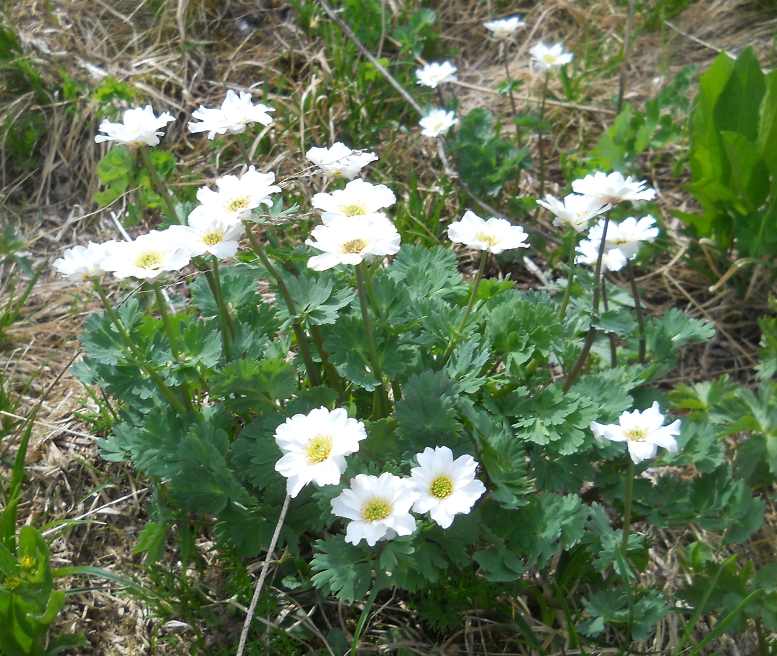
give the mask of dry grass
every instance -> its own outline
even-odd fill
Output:
[[[333,69],[320,42],[311,41],[298,29],[292,9],[281,0],[180,0],[167,2],[118,0],[24,0],[6,5],[26,53],[47,81],[57,83],[61,66],[71,78],[91,88],[98,82],[92,75],[108,73],[136,88],[139,99],[170,110],[177,118],[166,139],[183,166],[209,179],[232,170],[237,164],[209,154],[200,140],[185,132],[186,118],[197,105],[217,100],[226,88],[252,89],[265,78],[282,91],[267,98],[287,116],[299,118],[293,130],[279,123],[256,137],[255,149],[266,132],[273,146],[260,167],[284,177],[301,169],[301,152],[325,135],[336,136],[345,110],[327,91]],[[145,522],[145,484],[130,468],[101,461],[88,425],[72,413],[96,408],[66,369],[79,353],[78,334],[85,318],[99,307],[87,291],[60,280],[48,271],[30,298],[21,321],[9,330],[10,347],[0,354],[0,366],[18,394],[33,375],[36,381],[22,394],[19,416],[41,404],[28,459],[30,480],[19,518],[24,522],[81,517],[101,522],[70,528],[51,544],[55,565],[92,565],[126,572],[141,562],[131,551]],[[3,119],[39,112],[48,120],[40,169],[19,177],[6,150],[0,158],[0,187],[7,207],[29,241],[34,263],[58,255],[65,246],[116,237],[116,229],[106,212],[97,212],[90,199],[97,189],[94,172],[101,151],[93,144],[98,106],[86,96],[42,106],[30,90],[0,103]],[[735,52],[752,43],[765,63],[772,53],[775,16],[741,0],[698,0],[661,30],[639,36],[627,69],[627,98],[636,104],[656,93],[656,77],[667,78],[688,62],[704,67],[723,49]],[[756,281],[744,304],[725,284],[714,290],[678,258],[668,255],[643,277],[650,311],[676,305],[715,322],[719,332],[710,344],[687,350],[668,383],[731,372],[746,381],[752,373],[759,333],[753,319],[765,310],[763,283]],[[107,588],[71,595],[57,630],[83,631],[92,644],[78,653],[113,655],[177,652],[193,633],[174,618],[156,619],[147,603]],[[552,41],[565,34],[566,45],[581,53],[593,33],[612,57],[620,50],[626,8],[609,0],[550,0],[515,5],[531,28],[529,36],[511,55],[510,75],[526,81],[524,97],[531,98],[538,86],[525,62],[526,46],[540,38]],[[491,87],[504,77],[497,51],[482,46],[481,23],[489,17],[490,2],[441,1],[439,9],[444,45],[460,50],[458,92],[463,107],[505,108],[508,101],[497,97]],[[555,147],[586,151],[612,119],[609,102],[619,83],[615,74],[594,79],[578,103],[553,105],[555,123],[564,126]],[[393,636],[379,651],[402,646],[410,653],[429,654],[435,641],[404,607],[400,598],[382,598],[377,620],[373,620],[367,641]],[[472,612],[465,619],[465,629],[438,642],[437,654],[529,654],[490,618]],[[289,627],[291,616],[315,634],[335,625],[352,632],[358,611],[334,602],[299,608],[294,596],[283,596],[280,615],[261,621]],[[677,560],[685,534],[652,530],[653,560],[644,577],[670,592],[685,575]],[[213,544],[204,532],[196,545],[202,558],[212,563],[213,610],[225,621],[226,640],[233,641],[241,614],[217,598],[226,576],[210,550]],[[767,525],[747,543],[736,548],[743,559],[769,562],[777,546],[777,516],[770,502]],[[692,207],[692,201],[666,167],[655,170],[663,216]],[[407,140],[393,145],[397,152],[407,149],[408,166],[418,166],[429,189],[434,187],[433,151]],[[547,645],[569,642],[563,631],[534,620],[526,598],[509,599]],[[669,615],[644,650],[664,652],[677,642],[678,626]],[[722,642],[723,653],[738,656],[753,650],[753,633]],[[557,161],[550,161],[550,193],[564,182]],[[515,194],[536,191],[537,179],[527,174]],[[169,552],[166,562],[174,573],[180,556]],[[294,182],[297,193],[308,194],[305,179]],[[675,231],[677,254],[685,248],[685,239]],[[388,0],[387,7],[395,12],[403,2]],[[3,283],[0,304],[7,299],[8,287]],[[452,217],[459,209],[453,201],[448,209]],[[699,635],[711,629],[702,623]]]

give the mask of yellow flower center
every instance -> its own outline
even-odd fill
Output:
[[[217,244],[221,243],[224,237],[224,230],[214,230],[203,235],[201,239],[203,243],[209,246],[213,246]]]
[[[368,241],[360,238],[350,240],[342,244],[340,250],[342,253],[355,254],[359,254],[362,250],[368,246]]]
[[[489,246],[493,246],[497,244],[499,240],[495,236],[491,235],[481,232],[476,235],[477,240],[485,243]]]
[[[34,558],[30,556],[23,556],[19,562],[20,567],[27,569],[32,568],[36,562]]]
[[[362,515],[365,521],[374,522],[386,519],[390,514],[392,509],[389,503],[385,499],[377,498],[369,501],[363,508]]]
[[[151,269],[155,268],[163,262],[164,257],[162,252],[154,250],[147,250],[138,255],[134,263],[137,268],[144,269]]]
[[[226,204],[225,208],[227,212],[239,212],[243,210],[247,209],[250,201],[249,197],[245,196],[241,196],[233,199]]]
[[[346,216],[352,216],[365,215],[370,213],[369,210],[364,202],[357,202],[350,205],[345,206],[341,206],[340,209]]]
[[[430,487],[430,491],[431,495],[439,499],[445,499],[453,493],[453,485],[449,477],[445,476],[440,476],[433,481]]]
[[[333,442],[332,436],[324,434],[319,434],[312,438],[308,443],[305,450],[306,459],[309,465],[319,464],[327,460],[332,450]]]
[[[548,53],[543,56],[543,59],[545,62],[550,64],[555,63],[556,59],[556,56],[552,54]]]
[[[633,428],[631,429],[624,430],[624,433],[627,438],[632,441],[642,441],[648,436],[647,431],[643,428]]]

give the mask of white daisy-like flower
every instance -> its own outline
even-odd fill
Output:
[[[489,21],[483,24],[491,32],[493,37],[499,39],[505,39],[509,37],[519,28],[526,24],[517,16],[504,19],[497,19]]]
[[[549,47],[541,41],[528,50],[535,64],[540,71],[544,71],[565,65],[571,62],[573,58],[573,53],[563,51],[563,44],[559,43]]]
[[[659,234],[659,229],[655,226],[656,220],[650,214],[638,220],[633,217],[629,217],[619,224],[609,222],[607,228],[605,249],[613,249],[617,248],[627,260],[634,259],[643,242],[653,242]],[[604,228],[604,220],[599,220],[589,233],[589,239],[593,242],[600,242]]]
[[[434,88],[443,83],[457,81],[456,73],[457,67],[448,61],[441,63],[435,62],[429,63],[422,68],[415,71],[415,75],[417,78],[417,84]]]
[[[78,245],[65,251],[62,258],[55,260],[53,264],[54,268],[71,282],[78,282],[90,280],[96,280],[102,277],[106,271],[103,266],[104,261],[109,254],[112,247],[117,243],[113,240],[99,244],[90,241],[86,247]]]
[[[552,225],[561,226],[571,226],[576,232],[581,233],[587,228],[592,218],[612,208],[611,204],[604,204],[601,200],[581,195],[573,194],[567,195],[562,202],[549,194],[543,200],[536,200],[537,204],[547,209],[555,215]]]
[[[329,269],[339,264],[357,265],[362,261],[395,254],[399,251],[401,238],[393,223],[382,213],[356,217],[339,217],[331,220],[328,224],[316,226],[311,234],[312,239],[305,240],[307,244],[324,252],[309,259],[308,265],[312,270],[321,271]]]
[[[665,448],[671,453],[677,453],[678,447],[675,436],[680,434],[680,419],[667,426],[663,425],[665,417],[661,414],[658,402],[654,402],[652,406],[643,412],[638,410],[622,413],[619,419],[619,424],[603,425],[596,422],[591,422],[590,427],[596,439],[601,443],[603,438],[608,440],[627,443],[628,450],[633,462],[637,464],[656,455],[659,446]]]
[[[655,189],[645,187],[646,181],[634,182],[631,177],[624,178],[620,172],[614,172],[608,175],[603,172],[595,172],[572,182],[573,192],[598,199],[605,203],[615,204],[624,201],[645,201],[652,200],[656,195]]]
[[[419,124],[422,129],[421,134],[426,137],[435,138],[445,133],[453,126],[459,122],[453,111],[447,111],[443,109],[433,109],[428,114],[419,121]]]
[[[191,255],[189,249],[184,245],[170,238],[166,231],[160,232],[154,230],[138,237],[133,241],[117,242],[112,246],[108,255],[102,265],[105,270],[112,272],[118,278],[134,277],[149,282],[154,282],[166,272],[179,270],[189,263]]]
[[[378,159],[377,155],[371,152],[357,151],[351,149],[340,142],[336,142],[331,148],[319,147],[311,148],[306,154],[306,158],[318,167],[324,175],[334,178],[346,178],[351,181],[369,163]]]
[[[359,442],[367,437],[363,423],[348,417],[346,411],[340,408],[330,411],[324,407],[311,410],[307,415],[297,414],[288,419],[276,429],[275,440],[284,455],[278,461],[275,466],[276,471],[287,478],[287,493],[294,499],[307,483],[313,482],[320,486],[337,484],[346,467],[345,457],[359,450]]]
[[[205,187],[200,188],[197,193],[197,198],[207,211],[213,214],[221,213],[225,219],[236,222],[250,218],[252,210],[256,208],[261,204],[272,206],[271,194],[280,192],[281,188],[273,184],[276,175],[272,172],[264,174],[257,171],[253,165],[240,178],[233,175],[224,176],[216,180],[217,192]]]
[[[114,141],[129,147],[137,147],[145,145],[156,146],[160,142],[159,137],[164,135],[163,129],[168,123],[176,121],[170,113],[165,112],[158,117],[155,116],[151,104],[143,108],[134,108],[125,110],[122,123],[113,123],[105,119],[99,127],[99,131],[106,134],[95,136],[95,142],[100,143],[107,141]]]
[[[383,184],[375,185],[360,179],[356,179],[346,184],[345,188],[331,193],[316,193],[312,199],[312,206],[323,211],[322,220],[325,226],[337,217],[350,217],[365,216],[377,213],[382,209],[389,207],[397,201],[393,191]]]
[[[189,214],[188,221],[188,226],[178,225],[173,225],[165,231],[169,238],[177,240],[189,250],[192,257],[208,254],[213,255],[220,260],[234,256],[238,249],[240,237],[246,232],[242,223],[225,218],[222,214],[209,211],[205,206],[200,205]]]
[[[377,477],[360,473],[352,479],[351,486],[331,501],[333,515],[352,520],[347,527],[345,541],[355,545],[364,539],[371,548],[381,539],[391,539],[396,536],[410,535],[415,531],[416,523],[409,510],[419,496],[409,481],[387,472]]]
[[[584,264],[594,266],[598,260],[601,241],[582,240],[576,248],[577,255],[574,261],[578,264]],[[627,259],[619,249],[613,248],[608,249],[605,245],[605,249],[602,259],[602,265],[604,270],[615,271],[619,271],[626,265]]]
[[[233,90],[228,90],[226,97],[220,108],[207,108],[202,106],[192,113],[192,118],[200,122],[192,121],[188,123],[188,130],[193,133],[208,132],[208,139],[213,139],[218,134],[236,134],[243,133],[247,127],[253,126],[257,122],[266,126],[271,124],[273,120],[269,113],[276,110],[261,103],[254,105],[252,101],[252,94],[241,90],[239,97]]]
[[[434,448],[428,447],[421,453],[416,456],[419,466],[411,469],[411,481],[420,497],[413,505],[413,511],[420,513],[429,512],[432,519],[445,529],[451,525],[454,515],[469,513],[473,505],[486,491],[485,485],[474,476],[478,464],[470,455],[464,455],[454,460],[453,453],[449,447],[443,446]]]
[[[448,235],[451,241],[464,244],[474,250],[486,250],[494,254],[517,248],[528,248],[529,244],[525,243],[529,236],[521,227],[510,224],[507,220],[498,218],[490,218],[486,221],[468,209],[461,220],[450,224],[448,228]]]

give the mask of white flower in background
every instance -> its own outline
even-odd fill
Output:
[[[275,468],[280,474],[287,478],[287,492],[292,498],[296,497],[303,487],[312,481],[320,486],[337,484],[346,467],[345,457],[359,450],[359,442],[367,437],[363,423],[348,417],[346,411],[340,408],[330,411],[324,407],[311,410],[307,415],[297,414],[288,419],[276,429],[275,440],[284,455],[277,462]]]
[[[312,206],[323,211],[322,219],[325,226],[337,217],[353,217],[371,215],[394,204],[396,200],[394,193],[385,185],[374,185],[359,178],[346,184],[345,188],[341,190],[336,190],[330,194],[326,193],[316,193],[312,199]]]
[[[76,282],[100,279],[106,271],[103,267],[103,262],[116,242],[112,240],[99,244],[90,241],[86,247],[78,245],[65,251],[62,258],[55,260],[53,264],[54,268],[71,282]]]
[[[574,54],[563,51],[563,44],[559,43],[549,47],[541,41],[528,50],[535,64],[539,70],[544,71],[565,65],[571,62]]]
[[[576,248],[577,255],[575,261],[578,264],[584,264],[594,266],[598,260],[601,241],[582,240]],[[615,271],[619,271],[626,265],[627,259],[619,249],[615,248],[607,249],[605,245],[605,250],[603,254],[602,263],[604,270]]]
[[[391,539],[398,535],[403,536],[412,534],[417,526],[415,520],[409,512],[418,495],[409,481],[387,472],[377,477],[360,473],[352,479],[351,486],[331,501],[332,512],[337,516],[352,520],[347,527],[345,541],[355,545],[364,539],[369,546],[374,546],[380,539]]]
[[[233,90],[229,90],[220,108],[207,108],[202,106],[192,113],[192,118],[201,122],[192,121],[188,123],[188,130],[193,133],[208,132],[208,139],[213,139],[218,134],[236,134],[243,133],[247,126],[252,126],[257,122],[266,126],[271,124],[273,120],[269,113],[276,110],[261,103],[256,105],[252,104],[252,94],[241,91],[239,97]]]
[[[592,218],[612,208],[611,204],[604,204],[601,200],[582,195],[568,194],[562,202],[549,194],[544,199],[535,201],[555,215],[552,225],[561,226],[570,226],[580,233],[587,228]]]
[[[272,206],[270,195],[281,191],[280,187],[273,184],[276,175],[272,172],[265,174],[256,171],[253,165],[239,178],[233,175],[224,176],[216,180],[217,192],[205,187],[200,188],[197,193],[197,198],[207,211],[213,214],[221,214],[226,219],[236,222],[250,218],[252,210],[256,208],[261,204]]]
[[[519,28],[525,24],[517,15],[506,19],[497,19],[489,21],[483,24],[491,32],[493,37],[499,39],[504,39],[510,36]]]
[[[153,231],[140,236],[133,241],[117,242],[111,247],[108,255],[102,265],[105,270],[113,272],[116,277],[121,279],[131,277],[154,282],[166,272],[179,270],[188,264],[190,260],[190,250],[184,245],[177,242],[164,232]]]
[[[306,158],[318,167],[327,176],[335,178],[343,177],[351,180],[369,163],[378,159],[377,155],[371,152],[354,151],[340,142],[336,142],[331,148],[317,147],[311,148],[306,154]]]
[[[591,422],[590,427],[596,439],[601,443],[603,438],[608,440],[627,443],[628,450],[633,462],[637,464],[656,455],[658,446],[665,448],[671,453],[677,453],[678,447],[675,436],[680,434],[680,419],[667,426],[663,426],[665,417],[660,412],[659,403],[655,401],[651,407],[642,412],[636,411],[622,413],[619,419],[619,424],[603,425],[596,422]]]
[[[458,68],[450,62],[446,61],[442,63],[433,62],[426,65],[422,68],[415,71],[417,79],[417,84],[434,88],[443,83],[457,81],[455,74]]]
[[[654,217],[648,215],[638,220],[633,217],[629,217],[619,224],[609,222],[607,228],[605,249],[618,249],[627,260],[634,259],[643,242],[653,242],[659,234],[659,229],[655,225],[656,221]],[[600,242],[604,228],[604,220],[600,219],[594,227],[589,231],[589,239],[593,242]]]
[[[608,175],[602,172],[587,175],[581,179],[573,181],[572,186],[574,192],[598,199],[605,203],[615,204],[624,201],[645,201],[652,200],[656,195],[655,189],[645,187],[646,181],[636,182],[630,177],[624,178],[620,172],[614,172]]]
[[[156,146],[160,141],[158,137],[165,135],[161,128],[176,120],[166,111],[158,117],[155,116],[151,104],[143,108],[136,108],[125,110],[122,123],[113,123],[105,119],[99,127],[99,131],[104,132],[105,135],[95,135],[95,142],[100,143],[107,141],[115,141],[130,147],[137,147],[145,145]]]
[[[321,255],[311,257],[308,263],[309,268],[318,271],[327,270],[339,264],[357,265],[365,259],[370,260],[377,256],[395,255],[400,249],[400,236],[392,222],[382,214],[372,214],[364,216],[335,218],[325,225],[318,225],[311,233],[312,239],[305,240],[307,244],[322,251]]]
[[[411,481],[420,497],[413,505],[413,511],[421,513],[429,512],[432,519],[445,529],[451,525],[454,515],[469,513],[474,504],[486,490],[485,485],[474,476],[478,464],[470,455],[464,455],[454,460],[452,451],[447,446],[433,448],[427,447],[424,452],[416,455],[419,466],[411,469]]]
[[[486,250],[494,254],[517,248],[527,248],[529,244],[525,243],[529,236],[521,227],[510,224],[507,220],[493,217],[485,221],[468,209],[460,221],[451,223],[448,229],[448,235],[451,241],[464,244],[474,250]]]
[[[200,205],[191,212],[188,218],[188,226],[174,225],[164,231],[170,239],[177,239],[188,248],[192,257],[208,254],[213,255],[220,260],[234,256],[238,249],[240,237],[246,232],[242,223],[226,218],[219,213],[215,214],[207,210],[204,206]]]
[[[448,131],[453,126],[459,122],[453,111],[447,111],[443,109],[432,109],[429,113],[418,122],[422,129],[421,135],[428,137],[433,138]]]

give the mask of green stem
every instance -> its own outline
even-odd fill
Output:
[[[296,309],[288,289],[279,273],[275,268],[257,241],[249,224],[244,222],[249,239],[257,255],[269,273],[274,279],[291,315],[296,315]],[[292,327],[312,386],[318,386],[320,382],[319,375],[310,351],[306,336],[299,319],[295,318]]]
[[[232,324],[226,304],[223,297],[220,279],[218,259],[214,255],[212,259],[213,264],[212,277],[213,280],[212,291],[218,307],[219,317],[225,358],[229,363],[232,359],[230,341],[235,338],[234,324]],[[211,273],[207,272],[206,276]]]
[[[617,346],[615,333],[607,333],[610,345],[611,365],[613,369],[617,367]],[[603,308],[606,313],[609,310],[608,305],[608,301],[606,287],[606,276],[602,276],[601,284],[601,288]]]
[[[508,55],[507,42],[503,41],[501,45],[502,47],[504,67],[507,80],[508,84],[509,94],[513,116],[517,116],[517,110],[514,95],[512,89],[512,79],[509,72],[508,61]]]
[[[644,317],[642,310],[636,278],[634,270],[630,260],[628,260],[627,266],[630,279],[632,294],[634,301],[640,335],[639,340],[638,363],[643,364],[645,360],[646,352],[646,339]]]
[[[466,325],[477,296],[479,285],[483,275],[488,254],[488,250],[482,250],[481,259],[478,271],[473,286],[472,292],[464,315],[456,332],[451,338],[439,364],[441,369],[444,367],[451,355],[454,348]]]
[[[157,386],[159,390],[172,406],[181,413],[185,413],[186,409],[170,388],[164,382],[160,375],[145,362],[145,359],[129,336],[98,281],[94,281],[94,287],[100,297],[107,312],[118,332],[128,349],[136,359],[139,367],[148,374]]]
[[[372,365],[372,373],[378,382],[379,390],[379,416],[373,416],[376,420],[388,416],[388,401],[381,367],[374,341],[371,321],[369,317],[368,303],[364,278],[365,267],[363,260],[355,269],[357,281],[357,286],[365,332]]]
[[[539,137],[538,148],[539,146],[540,166],[540,184],[538,197],[542,198],[544,194],[545,186],[546,170],[543,133],[541,127],[538,131]],[[541,123],[544,119],[545,110],[550,71],[548,70],[545,75],[541,105],[539,118]]]
[[[323,335],[319,326],[310,324],[309,329],[310,333],[321,359],[328,382],[342,398],[344,391],[342,383],[336,369],[329,360],[328,354],[324,348],[323,343]]]
[[[625,501],[623,527],[621,546],[621,551],[625,559],[627,559],[629,533],[630,529],[634,479],[635,473],[635,464],[629,455],[629,460],[627,474],[626,500]],[[628,581],[624,581],[624,585],[628,585]]]
[[[596,333],[596,328],[592,323],[582,349],[567,378],[561,390],[567,392],[572,386],[582,370],[583,366],[593,344]],[[601,242],[595,269],[593,292],[593,302],[592,317],[598,314],[600,294],[600,279],[605,248],[607,231],[610,218],[610,212],[608,212],[605,218],[603,228]]]
[[[177,326],[174,326],[170,319],[165,300],[159,282],[152,283],[163,324],[170,344],[172,356],[176,362],[181,363],[182,361],[178,345],[181,338],[180,333]],[[181,387],[185,407],[189,410],[193,409],[190,393],[186,379],[184,378]]]
[[[357,624],[355,631],[350,652],[350,656],[356,656],[360,637],[370,613],[378,592],[382,589],[377,580],[376,581],[368,597]]]
[[[370,269],[369,269],[364,260],[357,266],[362,267],[363,278],[368,296],[374,313],[377,318],[382,318],[382,316],[372,282]]]
[[[245,133],[237,135],[236,140],[237,142],[246,166],[249,167],[252,165],[251,161],[250,154],[246,146],[244,141],[244,137]]]
[[[156,189],[157,194],[161,196],[166,205],[170,217],[170,221],[176,223],[180,222],[171,198],[166,189],[164,184],[161,179],[152,162],[147,147],[140,146],[139,149],[144,165],[149,174],[152,184]]]
[[[559,313],[559,319],[564,320],[566,312],[571,295],[572,285],[574,277],[575,258],[576,252],[577,239],[576,237],[577,233],[573,228],[574,235],[572,236],[571,245],[569,256],[569,276],[562,303]]]

